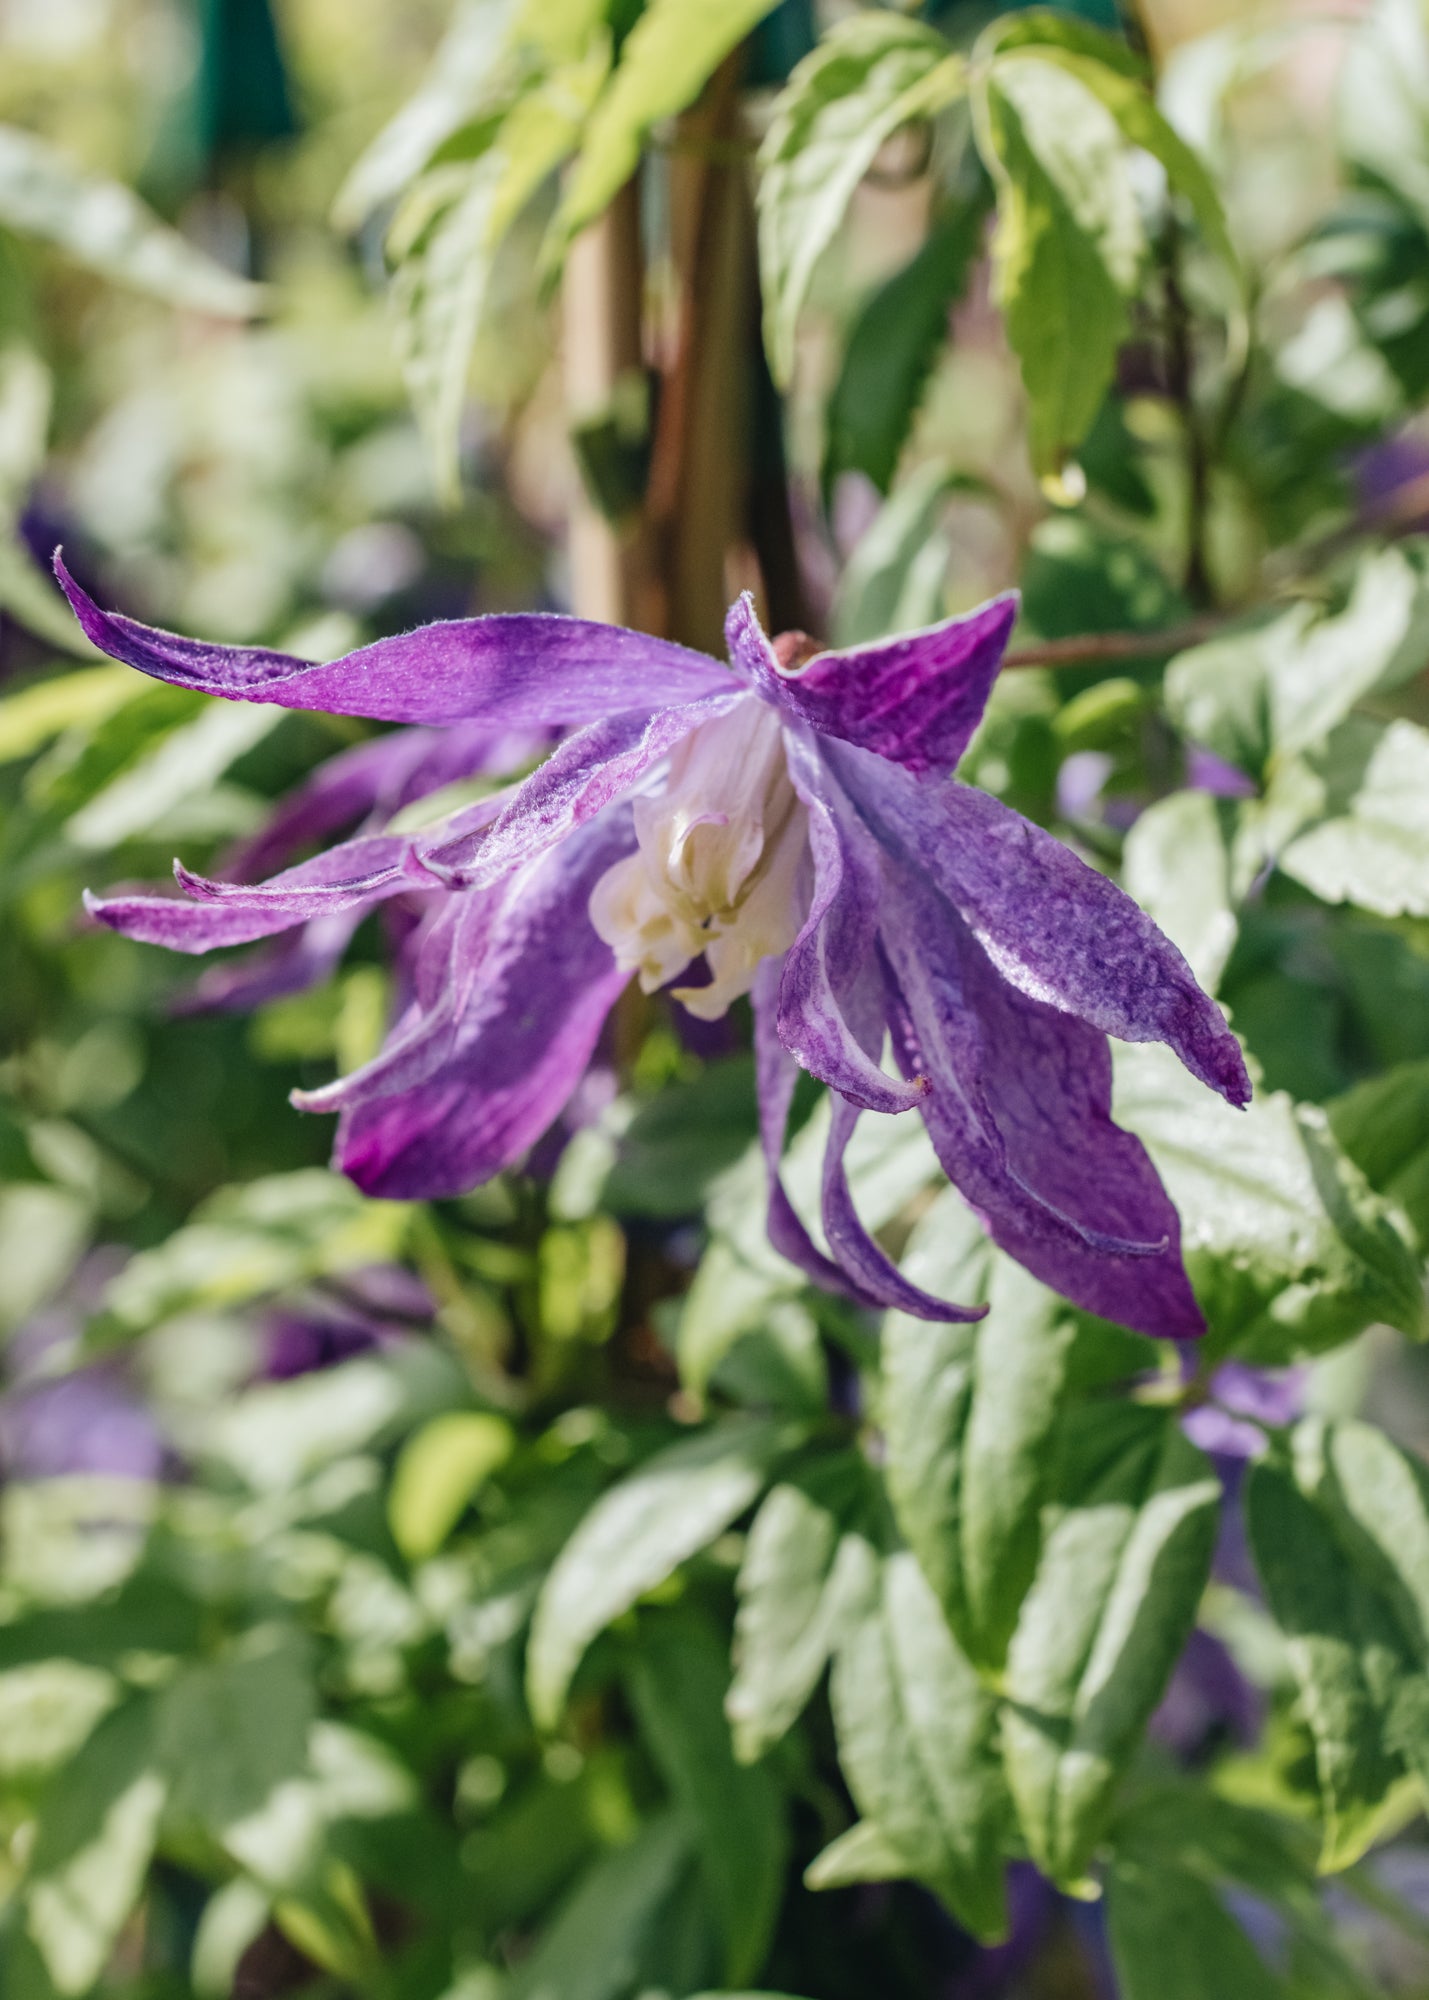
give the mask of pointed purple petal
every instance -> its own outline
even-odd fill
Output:
[[[823,1168],[823,1219],[833,1258],[819,1251],[783,1186],[781,1167],[784,1141],[798,1070],[781,1039],[776,1023],[779,970],[777,961],[766,961],[756,976],[752,994],[761,1140],[769,1182],[768,1234],[773,1248],[821,1287],[874,1311],[897,1307],[917,1317],[939,1321],[975,1321],[985,1316],[986,1307],[967,1308],[941,1301],[908,1282],[867,1233],[856,1214],[844,1167],[844,1156],[860,1112],[834,1093],[833,1118]]]
[[[589,922],[588,901],[600,874],[629,851],[633,836],[627,811],[592,822],[509,883],[500,894],[500,911],[476,963],[458,963],[450,951],[445,975],[472,995],[440,1065],[413,1088],[349,1104],[337,1133],[336,1162],[368,1193],[396,1198],[436,1198],[463,1193],[514,1162],[552,1124],[581,1078],[610,1008],[628,980]],[[430,1011],[441,1003],[429,987],[419,1000]]]
[[[1132,899],[1049,834],[982,791],[960,784],[920,785],[888,763],[841,749],[834,763],[839,776],[880,837],[914,869],[923,871],[957,910],[1002,976],[1019,991],[1128,1042],[1164,1041],[1196,1077],[1238,1106],[1248,1102],[1252,1089],[1239,1045],[1216,1004],[1200,987],[1182,955]]]
[[[393,836],[368,836],[340,845],[258,886],[214,883],[175,864],[175,877],[189,900],[160,896],[97,897],[85,891],[85,907],[93,918],[131,938],[192,955],[273,935],[319,916],[369,905],[404,891],[442,888],[413,859],[410,840]]]
[[[552,614],[505,614],[432,624],[364,647],[331,663],[313,664],[270,650],[209,644],[164,632],[102,609],[73,581],[57,553],[55,571],[86,634],[102,651],[148,675],[222,697],[409,723],[485,722],[505,728],[581,724],[623,709],[648,710],[691,700],[729,686],[728,670],[703,654],[625,629]]]
[[[946,904],[910,870],[890,867],[882,939],[897,988],[893,1036],[905,1068],[928,1074],[934,1084],[922,1111],[940,1162],[1000,1246],[1043,1281],[1086,1310],[1156,1337],[1191,1338],[1205,1329],[1181,1261],[1177,1214],[1140,1142],[1111,1122],[1111,1060],[1104,1036],[1084,1023],[1026,996],[1007,983]]]
[[[210,1011],[242,1012],[297,993],[322,982],[335,970],[366,911],[360,906],[311,920],[269,948],[209,967],[168,1005],[171,1014],[187,1015]]]
[[[1016,592],[995,598],[966,615],[873,644],[819,654],[792,673],[780,668],[746,592],[727,615],[726,636],[732,656],[770,701],[825,735],[840,738],[921,775],[930,771],[951,772],[962,756],[984,709],[1019,607]]]
[[[878,848],[826,765],[815,743],[798,726],[785,731],[790,777],[808,812],[814,883],[809,916],[785,957],[778,999],[778,1030],[781,1041],[803,1066],[857,1106],[893,1114],[918,1103],[923,1087],[889,1078],[849,1023],[846,1004],[869,965],[877,930],[880,875]]]
[[[660,710],[652,716],[626,712],[592,724],[563,742],[546,762],[511,793],[500,814],[485,824],[454,820],[455,832],[442,829],[418,844],[423,864],[454,887],[485,886],[522,866],[585,823],[634,786],[680,741],[703,723],[714,720],[751,696],[727,681],[723,691],[693,702]]]

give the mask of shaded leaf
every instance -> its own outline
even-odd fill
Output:
[[[1429,1248],[1429,1060],[1402,1064],[1364,1082],[1326,1106],[1331,1128],[1341,1147],[1376,1191],[1391,1199],[1406,1215],[1417,1233],[1421,1249]]]
[[[538,1726],[550,1728],[557,1720],[573,1675],[590,1642],[616,1618],[730,1525],[757,1497],[779,1453],[792,1442],[789,1429],[773,1421],[754,1418],[730,1420],[666,1448],[600,1498],[567,1543],[550,1572],[536,1608],[527,1655],[527,1695]]]
[[[792,372],[797,322],[817,261],[832,239],[856,189],[891,133],[913,119],[929,117],[953,102],[964,90],[965,64],[932,29],[897,13],[875,11],[853,15],[826,34],[816,49],[798,65],[778,100],[760,155],[759,226],[766,345],[775,381],[786,384]]]
[[[833,1672],[832,1700],[841,1766],[857,1806],[905,1861],[907,1873],[934,1888],[964,1925],[982,1939],[1000,1937],[1006,1924],[1001,1845],[1006,1799],[993,1748],[995,1703],[953,1641],[931,1590],[911,1552],[901,1551],[881,1559],[867,1547],[869,1577],[864,1599],[840,1643]]]
[[[510,2000],[612,2000],[633,1990],[641,1969],[642,1955],[665,1902],[672,1895],[691,1855],[689,1830],[681,1815],[670,1814],[647,1821],[633,1842],[595,1861],[557,1912],[509,1983]]]
[[[1351,903],[1384,916],[1429,916],[1429,733],[1410,722],[1397,719],[1380,732],[1365,724],[1365,756],[1357,756],[1346,808],[1298,835],[1280,855],[1280,867],[1326,902]],[[1331,804],[1340,803],[1346,786],[1332,781]]]
[[[1078,1413],[1061,1502],[1047,1531],[1039,1567],[1012,1641],[1007,1663],[1003,1745],[1009,1783],[1032,1855],[1043,1872],[1068,1887],[1080,1883],[1109,1816],[1118,1779],[1134,1754],[1193,1624],[1214,1549],[1221,1489],[1207,1461],[1182,1435],[1173,1413],[1129,1405],[1090,1406]]]
[[[1204,791],[1184,790],[1159,801],[1142,813],[1126,838],[1123,865],[1123,886],[1183,952],[1202,986],[1214,994],[1236,940],[1237,923],[1231,901],[1230,860],[1226,837],[1227,807]]]

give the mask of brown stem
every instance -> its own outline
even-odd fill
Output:
[[[1217,635],[1236,621],[1207,615],[1172,628],[1151,632],[1108,632],[1040,642],[1007,652],[1001,662],[1004,669],[1072,667],[1106,661],[1149,659],[1174,654]]]
[[[1173,213],[1167,219],[1163,242],[1168,387],[1181,416],[1185,441],[1188,488],[1187,547],[1183,588],[1193,604],[1209,604],[1213,598],[1207,566],[1205,549],[1209,496],[1209,465],[1205,441],[1194,399],[1194,365],[1191,331],[1191,315],[1180,282],[1180,226]]]

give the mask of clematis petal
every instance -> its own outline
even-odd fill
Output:
[[[919,1102],[924,1085],[901,1082],[885,1074],[846,1018],[846,1001],[869,962],[877,932],[880,868],[877,847],[827,766],[815,742],[799,727],[785,730],[789,775],[807,811],[814,881],[809,915],[785,958],[778,999],[778,1036],[802,1066],[861,1108],[896,1113]]]
[[[933,1085],[922,1111],[939,1160],[1000,1246],[1046,1283],[1088,1311],[1157,1337],[1188,1338],[1205,1329],[1181,1261],[1178,1217],[1142,1145],[1111,1120],[1111,1066],[1105,1037],[1085,1023],[1027,996],[1008,984],[949,907],[909,869],[889,868],[882,942],[897,991],[892,1011],[895,1047],[905,1068],[931,1075]]]
[[[282,936],[276,945],[207,967],[190,986],[170,1002],[170,1012],[182,1016],[211,1011],[245,1011],[297,993],[323,982],[337,967],[366,911],[361,905],[321,916]]]
[[[252,881],[274,872],[296,851],[354,827],[375,813],[384,817],[446,786],[486,772],[509,773],[527,763],[542,746],[537,733],[497,730],[486,724],[461,724],[441,729],[415,727],[388,733],[329,758],[302,784],[282,799],[262,830],[226,856],[221,871],[231,880]]]
[[[839,748],[832,759],[840,779],[881,840],[912,868],[924,871],[960,915],[1004,979],[1024,994],[1128,1042],[1162,1041],[1172,1048],[1189,1071],[1236,1106],[1248,1103],[1252,1088],[1240,1048],[1215,1002],[1203,991],[1181,953],[1132,899],[1051,835],[983,792],[961,784],[921,785],[882,760]]]
[[[368,906],[406,891],[439,889],[444,885],[425,874],[412,854],[412,841],[398,836],[377,835],[358,838],[327,851],[257,886],[211,882],[175,863],[175,876],[189,900],[149,895],[99,897],[85,891],[85,906],[90,916],[129,937],[193,955],[270,936],[320,916]]]
[[[726,679],[725,688],[717,694],[657,711],[652,717],[626,711],[590,725],[563,742],[550,758],[510,793],[499,815],[487,821],[455,819],[451,831],[440,831],[418,845],[424,866],[452,886],[473,887],[495,882],[563,839],[641,781],[645,774],[696,728],[723,715],[751,697]]]
[[[780,667],[746,592],[731,609],[725,625],[732,659],[784,713],[918,774],[953,771],[983,714],[1020,603],[1014,591],[992,599],[969,614],[873,644],[819,654],[791,673]]]
[[[352,1091],[337,1136],[336,1163],[367,1192],[395,1198],[435,1198],[463,1193],[515,1161],[550,1125],[568,1100],[587,1066],[605,1019],[627,979],[588,921],[587,906],[595,882],[633,843],[629,814],[623,810],[590,823],[502,888],[499,912],[475,964],[462,963],[448,950],[444,978],[464,985],[470,994],[441,1063],[412,1088],[366,1098]],[[428,983],[418,1002],[430,1010],[441,1003]],[[454,943],[457,926],[443,934]]]
[[[88,638],[110,656],[160,679],[218,696],[399,722],[445,724],[473,721],[509,728],[582,724],[624,709],[652,710],[729,687],[728,670],[703,654],[618,627],[552,614],[504,614],[437,623],[378,641],[330,663],[312,664],[275,651],[211,644],[170,634],[102,609],[73,581],[57,552],[55,571]]]
[[[823,1222],[833,1257],[821,1253],[790,1200],[782,1180],[783,1145],[799,1067],[785,1047],[777,1026],[779,966],[768,960],[756,975],[752,991],[761,1140],[769,1180],[768,1235],[774,1248],[815,1282],[873,1311],[896,1307],[920,1318],[938,1321],[976,1321],[985,1315],[987,1307],[966,1308],[939,1300],[907,1281],[865,1230],[855,1210],[843,1161],[860,1113],[836,1092],[832,1096],[832,1122],[823,1165]]]

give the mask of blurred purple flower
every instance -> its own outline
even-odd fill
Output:
[[[810,1276],[864,1304],[935,1318],[980,1317],[912,1287],[863,1228],[854,1210],[843,1159],[861,1112],[919,1109],[944,1168],[1003,1248],[1067,1297],[1097,1314],[1158,1336],[1194,1336],[1204,1326],[1181,1261],[1178,1218],[1141,1143],[1111,1122],[1108,1036],[1167,1042],[1197,1077],[1239,1105],[1251,1090],[1237,1042],[1177,950],[1121,891],[1040,828],[951,776],[986,703],[1016,611],[1010,595],[924,632],[807,659],[771,647],[744,597],[726,621],[732,666],[634,632],[552,615],[499,616],[425,627],[325,665],[179,638],[103,612],[56,566],[85,631],[106,652],[157,677],[219,695],[444,728],[573,730],[529,779],[415,834],[364,832],[256,886],[208,881],[176,868],[186,900],[142,895],[89,900],[95,916],[128,935],[192,953],[245,942],[419,892],[439,898],[410,955],[411,998],[382,1053],[364,1068],[298,1100],[309,1109],[341,1111],[336,1160],[367,1191],[411,1199],[461,1193],[518,1159],[556,1118],[586,1067],[612,1004],[633,973],[648,992],[669,985],[703,956],[705,981],[672,988],[697,1018],[717,1019],[740,994],[752,995],[772,1241]],[[828,1254],[816,1247],[782,1189],[779,1164],[799,1065],[835,1092],[821,1203]],[[880,1067],[890,1033],[901,1077]]]
[[[1190,1440],[1212,1455],[1239,1461],[1260,1456],[1267,1446],[1263,1426],[1280,1427],[1292,1422],[1301,1412],[1306,1374],[1304,1368],[1259,1369],[1237,1361],[1226,1361],[1213,1373],[1208,1386],[1207,1400],[1188,1410],[1181,1425]]]
[[[1193,744],[1188,746],[1186,764],[1186,781],[1189,788],[1207,793],[1215,797],[1234,799],[1254,797],[1258,787],[1248,775],[1201,746]]]
[[[1150,1723],[1150,1734],[1187,1764],[1193,1764],[1226,1742],[1248,1748],[1257,1740],[1265,1711],[1262,1696],[1243,1675],[1223,1643],[1213,1635],[1198,1628],[1192,1632],[1164,1697]]]
[[[410,1272],[397,1265],[376,1265],[345,1273],[324,1293],[315,1292],[273,1307],[264,1317],[262,1375],[270,1380],[283,1380],[332,1367],[357,1355],[402,1342],[432,1319],[437,1305],[424,1284]]]

